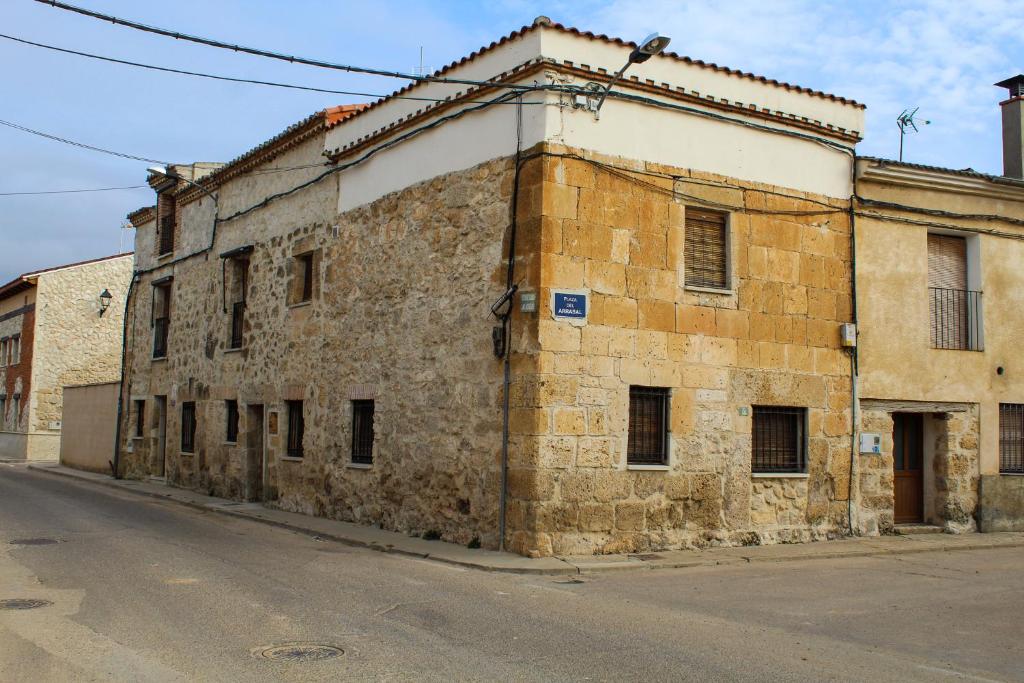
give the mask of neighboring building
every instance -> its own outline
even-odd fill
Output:
[[[586,85],[605,82],[626,60],[633,45],[540,20],[438,72],[447,79],[501,81],[501,86],[419,82],[395,94],[436,100],[386,98],[365,108],[322,112],[210,174],[188,175],[203,188],[153,177],[158,206],[136,211],[138,270],[129,312],[120,469],[126,476],[162,476],[174,484],[290,509],[497,548],[503,521],[507,548],[533,555],[802,540],[846,533],[851,523],[852,354],[841,345],[840,325],[853,322],[850,207],[854,148],[863,127],[863,106],[849,100],[669,54],[633,66],[596,115],[597,94]],[[507,501],[503,495],[503,346],[510,353]]]
[[[60,446],[63,387],[67,385],[117,381],[120,377],[124,304],[132,271],[132,254],[122,254],[111,257],[62,266],[25,274],[0,287],[0,459],[57,459]]]
[[[999,84],[1010,89],[1010,98],[1003,102],[1004,176],[861,157],[857,166],[856,270],[857,314],[860,326],[859,387],[863,451],[869,451],[879,436],[881,453],[860,455],[859,529],[866,534],[892,530],[894,524],[926,522],[952,531],[981,530],[1024,530],[1024,365],[1018,363],[1017,350],[1024,336],[1024,171],[1022,118],[1024,75]]]

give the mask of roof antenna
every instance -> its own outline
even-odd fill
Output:
[[[919,108],[915,106],[914,110],[906,109],[897,117],[897,123],[900,133],[899,161],[903,162],[903,155],[904,139],[908,126],[915,132],[919,132],[914,118]],[[932,122],[929,120],[924,120],[922,125],[927,125]]]

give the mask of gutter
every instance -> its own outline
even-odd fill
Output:
[[[122,478],[119,467],[120,463],[120,457],[124,396],[126,389],[125,383],[127,372],[126,368],[128,316],[132,296],[138,276],[138,272],[134,272],[132,276],[126,297],[123,319],[121,365],[120,388],[118,394],[118,401],[116,419],[113,459],[110,464],[113,478],[118,479]]]
[[[855,492],[859,491],[859,468],[857,464],[859,425],[858,386],[859,364],[859,339],[855,339],[855,344],[851,353],[851,424],[850,469],[848,484],[848,531],[851,536],[856,535],[856,527],[854,523],[855,501],[854,503]],[[856,240],[856,216],[855,203],[857,199],[857,156],[855,148],[852,153],[852,195],[850,199],[849,215],[850,219],[851,259],[850,263],[851,271],[852,319],[857,337],[859,337],[859,327],[857,297]]]

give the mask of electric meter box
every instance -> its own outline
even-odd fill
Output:
[[[860,433],[860,452],[866,454],[881,454],[882,451],[881,446],[882,439],[880,434],[868,433]]]
[[[847,323],[840,326],[840,331],[841,345],[846,348],[852,348],[857,346],[857,332],[856,325],[851,323]]]

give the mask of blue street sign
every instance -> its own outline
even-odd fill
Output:
[[[587,296],[584,294],[560,292],[554,292],[554,317],[558,318],[581,319],[586,319],[587,311]]]

